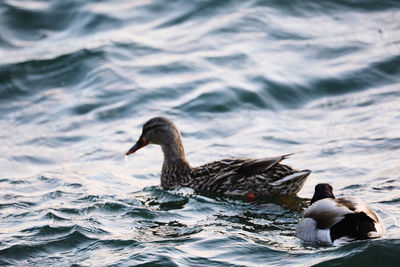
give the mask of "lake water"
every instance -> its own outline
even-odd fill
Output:
[[[67,1],[5,0],[0,4],[0,265],[99,266],[124,265],[162,266],[399,266],[400,237],[400,1],[317,1],[186,1],[150,0]],[[152,116],[165,115],[175,122],[181,131],[188,159],[193,166],[228,157],[266,157],[295,152],[285,163],[299,169],[309,169],[313,171],[298,197],[282,197],[252,202],[200,196],[185,188],[169,191],[159,188],[162,154],[159,146],[148,146],[124,160],[124,154],[140,135],[142,124]],[[309,247],[295,237],[295,228],[313,193],[314,187],[319,182],[331,183],[337,196],[356,195],[368,202],[387,224],[386,238],[356,242],[337,247]]]

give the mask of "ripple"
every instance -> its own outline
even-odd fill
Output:
[[[7,248],[0,249],[0,255],[2,258],[2,260],[8,264],[15,264],[16,262],[20,262],[26,259],[33,258],[42,257],[49,253],[53,253],[57,252],[68,251],[71,249],[77,250],[79,247],[91,242],[94,242],[94,239],[88,237],[80,232],[75,230],[67,235],[60,237],[55,240],[29,245],[14,245]]]
[[[152,211],[147,208],[135,208],[131,210],[125,213],[127,214],[124,214],[128,217],[138,218],[149,219],[157,218],[159,216],[158,212]]]
[[[349,253],[345,253],[345,255],[337,257],[334,259],[325,261],[321,263],[312,266],[322,266],[343,265],[345,264],[349,266],[363,266],[383,265],[392,266],[394,262],[392,260],[399,252],[400,240],[378,240],[376,241],[372,241],[367,243],[363,249],[354,250]]]
[[[108,247],[113,248],[120,248],[133,247],[140,244],[140,242],[135,241],[137,240],[132,240],[114,239],[108,239],[104,240],[100,240],[99,243],[103,244]]]
[[[17,64],[7,66],[0,68],[0,100],[11,100],[17,97],[34,95],[47,89],[64,88],[73,86],[80,82],[84,77],[88,70],[92,68],[96,61],[101,57],[101,53],[86,50],[82,50],[72,54],[60,56],[56,58],[45,60],[32,60]],[[43,96],[39,95],[37,101],[42,102],[57,97],[63,98],[62,91],[54,91],[54,94],[49,92]],[[77,62],[78,57],[79,58],[87,63]],[[22,122],[27,120],[21,117]]]
[[[171,238],[177,238],[184,237],[196,234],[202,231],[202,227],[188,227],[188,226],[178,222],[179,221],[171,221],[167,223],[154,221],[152,226],[151,226],[147,229],[141,228],[140,231],[144,231],[149,234],[160,237]]]
[[[73,111],[78,115],[83,115],[89,113],[94,110],[102,106],[102,104],[98,103],[88,103],[84,104],[78,105],[74,107],[73,106]]]
[[[4,203],[0,203],[0,209],[12,208],[15,209],[22,209],[30,207],[36,206],[36,203],[32,202],[23,201],[19,200],[18,202]]]
[[[29,164],[29,163],[34,164],[49,164],[53,163],[53,161],[49,159],[44,157],[34,156],[16,156],[11,159],[17,162]]]
[[[46,213],[43,217],[45,219],[49,219],[53,221],[69,221],[69,218],[67,218],[57,215],[53,212],[50,211]]]
[[[109,202],[101,203],[97,203],[92,206],[87,208],[87,211],[93,211],[97,212],[106,213],[110,212],[111,213],[115,213],[122,212],[129,209],[129,205],[128,205],[124,203],[111,202],[107,201]]]
[[[74,226],[58,226],[54,227],[49,225],[44,225],[44,226],[28,228],[21,231],[21,232],[25,232],[33,235],[37,237],[49,237],[53,238],[59,236],[64,236],[74,231]]]
[[[226,112],[231,111],[237,108],[237,105],[241,105],[235,93],[231,91],[223,90],[213,90],[215,91],[202,93],[200,95],[193,99],[179,106],[178,109],[183,111],[200,112],[206,112],[215,113]],[[212,105],[209,104],[212,103]]]

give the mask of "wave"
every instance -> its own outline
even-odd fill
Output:
[[[353,244],[347,245],[338,250],[342,252],[342,253],[338,255],[332,255],[332,259],[326,260],[311,266],[323,266],[342,265],[346,264],[354,266],[373,266],[377,265],[392,266],[394,257],[398,254],[400,250],[399,248],[400,240],[393,240],[379,240],[375,241],[363,242],[359,244],[358,249],[354,249],[355,245]]]
[[[54,235],[51,236],[55,239],[50,239],[46,238],[46,241],[40,239],[35,241],[33,241],[37,238],[36,234],[32,243],[28,242],[25,244],[16,244],[9,247],[0,249],[0,263],[8,265],[18,264],[24,262],[29,262],[28,259],[33,259],[37,258],[49,253],[55,253],[67,250],[77,250],[82,247],[86,244],[94,241],[94,239],[90,238],[80,231],[76,230],[71,231],[67,230],[68,234],[58,237],[54,238]],[[60,234],[64,230],[59,230],[56,234]]]

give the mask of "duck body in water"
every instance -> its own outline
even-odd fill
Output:
[[[289,166],[279,163],[285,159],[288,155],[258,159],[238,158],[225,159],[213,162],[197,167],[191,167],[186,159],[180,133],[174,123],[170,120],[164,117],[155,117],[146,122],[143,127],[142,133],[135,145],[125,154],[130,155],[139,149],[149,144],[156,144],[161,146],[164,156],[164,160],[161,175],[161,186],[165,188],[184,187],[189,187],[200,193],[224,195],[229,196],[243,196],[258,197],[276,195],[286,195],[290,196],[295,195],[300,191],[311,171],[308,170],[298,171]]]
[[[315,188],[315,192],[311,202],[311,206],[305,210],[304,217],[298,224],[296,228],[296,233],[299,238],[308,243],[319,244],[334,245],[343,241],[361,240],[366,239],[382,237],[385,233],[385,225],[379,215],[372,211],[370,207],[365,202],[358,198],[353,196],[349,197],[334,198],[332,186],[328,184],[318,184]]]

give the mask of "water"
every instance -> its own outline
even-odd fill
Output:
[[[0,3],[0,245],[0,265],[103,266],[113,265],[184,266],[256,266],[260,265],[297,266],[398,266],[400,249],[400,160],[400,4],[396,1],[144,1],[73,1],[5,0]],[[298,197],[266,199],[260,203],[200,196],[189,189],[166,191],[159,187],[162,156],[159,146],[148,146],[124,160],[124,154],[138,138],[143,123],[150,117],[164,115],[175,121],[181,131],[188,159],[193,166],[230,156],[263,157],[295,152],[286,162],[296,168],[314,170]],[[334,186],[336,195],[356,195],[369,202],[386,223],[387,235],[384,239],[355,242],[338,247],[308,247],[295,237],[295,227],[318,182],[328,182]]]

